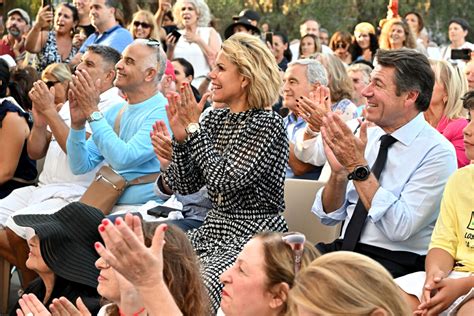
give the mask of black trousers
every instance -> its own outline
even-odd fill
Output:
[[[404,251],[393,251],[386,249],[365,244],[358,243],[354,251],[367,256],[378,262],[388,270],[392,275],[395,278],[411,273],[419,271],[424,271],[426,256]],[[314,246],[323,254],[341,250],[342,244],[342,239],[338,239],[329,244],[319,243]]]

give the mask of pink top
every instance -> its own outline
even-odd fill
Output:
[[[467,119],[462,118],[454,119],[449,119],[443,115],[436,128],[439,132],[443,135],[452,143],[455,148],[457,159],[458,164],[458,168],[460,168],[470,164],[470,160],[466,157],[463,139],[463,129],[468,123]]]

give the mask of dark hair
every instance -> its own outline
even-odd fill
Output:
[[[320,39],[316,35],[312,34],[307,34],[300,38],[299,53],[298,58],[301,58],[302,53],[302,49],[301,44],[303,39],[308,38],[308,37],[313,39],[315,47],[315,52],[321,52],[322,47]],[[306,57],[308,57],[307,55]]]
[[[101,56],[105,63],[111,64],[113,66],[118,63],[121,57],[121,54],[115,49],[109,46],[92,44],[93,45],[88,46],[87,49],[88,51],[92,52]]]
[[[77,8],[72,4],[67,2],[63,2],[58,5],[58,7],[63,6],[71,10],[74,23],[75,22],[79,22],[79,16]]]
[[[286,50],[285,50],[283,54],[285,58],[289,61],[293,60],[292,59],[292,53],[290,49],[289,48],[289,43],[288,38],[284,33],[277,31],[275,33],[274,31],[274,36],[277,36],[281,38],[283,43],[284,44],[288,44],[288,46]]]
[[[0,59],[0,82],[1,80],[0,89],[0,97],[2,97],[2,98],[6,96],[7,88],[10,81],[10,71],[8,63],[3,59]]]
[[[172,11],[170,10],[171,11],[166,11],[163,17],[167,17],[172,21],[174,22],[174,19]]]
[[[358,57],[362,55],[363,51],[361,47],[359,45],[356,39],[354,38],[352,45],[350,47],[350,51],[352,56],[352,60],[357,60]],[[371,58],[373,59],[379,47],[377,36],[375,34],[369,33],[370,45],[369,47],[373,57]]]
[[[468,91],[461,99],[463,100],[463,107],[469,111],[474,109],[474,90],[470,90],[472,91]]]
[[[192,76],[190,77],[194,78],[194,70],[192,64],[184,58],[175,58],[170,61],[175,61],[177,62],[183,67],[184,71],[185,77]]]
[[[413,91],[420,92],[415,102],[417,108],[420,112],[426,110],[429,106],[432,95],[435,79],[434,74],[427,57],[423,54],[411,49],[386,50],[380,49],[377,51],[376,58],[379,65],[386,67],[391,67],[395,69],[395,74],[396,94],[399,95],[404,92]]]
[[[419,33],[424,27],[424,22],[422,16],[418,13],[414,11],[410,11],[405,14],[404,17],[405,23],[406,21],[406,17],[411,14],[416,16],[418,20],[418,28],[417,32]]]
[[[470,27],[469,23],[466,20],[462,18],[454,18],[449,21],[448,26],[452,24],[453,23],[455,23],[461,26],[464,31],[469,31]]]
[[[112,7],[117,9],[119,5],[119,2],[116,0],[105,0],[105,5],[108,7]]]
[[[36,69],[27,65],[26,67],[14,69],[11,73],[9,86],[10,94],[26,112],[32,109],[32,102],[27,93],[33,88],[33,83],[40,79]]]

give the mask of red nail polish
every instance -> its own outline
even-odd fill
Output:
[[[103,225],[106,226],[108,225],[109,220],[107,219],[103,219],[102,222]]]
[[[99,249],[100,247],[100,243],[99,242],[95,242],[94,246],[95,246],[96,249]]]
[[[166,224],[163,228],[163,232],[166,232],[168,230],[168,226]]]
[[[121,217],[117,217],[115,221],[116,226],[117,225],[120,225],[122,222],[122,218]]]
[[[100,232],[104,232],[105,230],[105,228],[103,224],[99,225],[99,230]]]

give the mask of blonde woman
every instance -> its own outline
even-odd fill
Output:
[[[394,49],[407,48],[416,49],[417,47],[416,41],[410,28],[406,22],[396,19],[391,19],[384,23],[381,34],[379,40],[379,47],[382,49],[392,50]]]
[[[452,143],[456,151],[458,166],[460,168],[470,163],[469,159],[466,157],[463,139],[463,129],[468,124],[466,111],[463,107],[463,103],[461,98],[468,90],[467,80],[465,74],[454,68],[448,61],[430,60],[431,66],[435,74],[435,83],[432,96],[429,107],[424,114],[426,120]]]
[[[209,8],[204,0],[178,0],[173,8],[173,14],[181,35],[177,37],[176,33],[171,33],[167,35],[166,39],[168,59],[183,58],[191,62],[195,71],[195,78],[192,83],[197,89],[213,66],[218,51],[221,45],[222,41],[220,36],[214,28],[209,26],[211,16]]]
[[[46,67],[42,73],[41,80],[45,82],[48,88],[55,87],[55,96],[54,103],[57,105],[61,104],[67,101],[68,96],[69,84],[72,79],[72,75],[70,69],[66,64],[62,63],[54,63]]]
[[[287,231],[286,221],[281,214],[284,208],[283,191],[285,170],[288,157],[288,141],[282,118],[270,109],[278,98],[281,79],[275,59],[268,48],[259,38],[245,33],[237,33],[224,42],[216,60],[216,65],[209,74],[213,88],[212,101],[227,104],[229,108],[212,110],[199,124],[200,109],[193,96],[191,89],[187,83],[180,87],[181,94],[171,93],[167,95],[169,103],[167,112],[173,135],[173,159],[167,170],[161,173],[157,183],[162,192],[178,191],[183,194],[195,193],[206,183],[213,206],[202,226],[188,235],[201,261],[203,276],[215,311],[219,305],[222,287],[219,281],[219,275],[232,265],[244,245],[256,232],[267,231]],[[201,106],[207,98],[207,94],[201,99]]]
[[[133,39],[141,38],[146,39],[151,38],[159,40],[160,36],[160,31],[161,29],[157,26],[156,21],[153,15],[150,11],[146,10],[139,10],[133,15],[133,19],[129,26],[129,30],[132,35]]]
[[[353,252],[338,251],[319,257],[297,275],[294,286],[290,293],[290,301],[291,315],[332,315],[403,316],[411,314],[409,310],[389,272],[377,262],[363,255]]]

